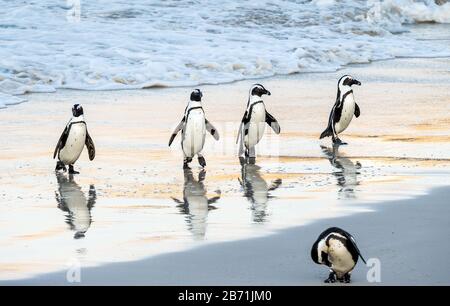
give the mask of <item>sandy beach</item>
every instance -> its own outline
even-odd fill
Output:
[[[445,218],[450,212],[447,199],[450,194],[450,187],[434,189],[429,195],[419,197],[413,200],[393,201],[378,205],[378,211],[374,213],[362,213],[351,216],[322,220],[306,226],[279,231],[266,237],[234,241],[203,246],[187,251],[157,256],[136,262],[111,264],[95,268],[87,268],[82,271],[82,285],[170,285],[183,286],[196,285],[211,286],[218,285],[227,286],[231,285],[244,286],[250,284],[262,286],[274,285],[318,285],[319,281],[327,277],[327,270],[311,264],[309,253],[316,233],[331,225],[344,227],[352,231],[358,232],[358,239],[367,258],[377,258],[380,262],[380,282],[368,283],[367,276],[369,268],[360,263],[354,271],[352,285],[449,285],[449,276],[450,262],[447,258],[447,252],[440,242],[445,240],[448,234],[446,230],[448,223]],[[42,284],[57,285],[68,285],[66,278],[66,271],[44,275],[31,279],[9,282],[5,284],[38,285]],[[433,252],[440,248],[442,252]]]
[[[206,116],[218,129],[222,139],[218,142],[207,136],[204,152],[207,163],[206,172],[201,172],[195,160],[191,174],[182,171],[182,156],[178,137],[170,149],[167,145],[171,132],[182,116],[191,88],[155,88],[140,90],[103,91],[60,90],[51,94],[26,94],[27,102],[0,110],[0,136],[2,140],[0,184],[0,284],[68,284],[65,278],[67,268],[76,261],[82,268],[82,284],[253,284],[276,285],[321,284],[326,277],[326,268],[315,265],[309,257],[310,247],[321,231],[330,226],[340,226],[354,234],[364,255],[369,258],[379,258],[382,265],[382,284],[450,284],[450,260],[440,242],[449,234],[447,200],[450,193],[450,58],[404,58],[349,66],[333,73],[307,73],[215,85],[197,86],[203,90]],[[239,163],[235,141],[239,123],[245,108],[249,86],[257,80],[273,93],[264,100],[268,109],[280,122],[282,133],[278,136],[269,131],[257,149],[257,163],[243,169]],[[96,160],[90,162],[85,150],[75,168],[82,173],[73,177],[55,175],[52,153],[75,102],[83,105],[88,128],[97,148]],[[329,139],[319,140],[318,136],[326,126],[329,112],[335,100],[337,79],[344,74],[351,74],[363,83],[353,91],[361,110],[361,117],[353,120],[349,128],[341,137],[350,144],[334,152]],[[365,266],[360,262],[354,274],[354,284],[367,284]],[[192,195],[211,201],[209,206],[189,206],[183,198]]]

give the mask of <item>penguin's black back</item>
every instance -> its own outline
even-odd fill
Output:
[[[358,260],[358,257],[361,256],[362,257],[358,248],[357,247],[353,237],[346,231],[340,228],[336,227],[330,227],[321,233],[313,245],[311,251],[311,257],[315,263],[319,263],[318,260],[317,249],[319,242],[329,235],[333,233],[335,233],[343,236],[347,239],[344,243],[345,246],[348,250],[352,256],[352,258],[356,264]]]

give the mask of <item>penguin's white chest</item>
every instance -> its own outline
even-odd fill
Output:
[[[345,98],[343,103],[341,116],[339,121],[335,123],[335,131],[337,134],[343,132],[349,125],[353,117],[355,110],[355,103],[354,99],[353,94],[348,94]]]
[[[244,143],[247,148],[251,148],[255,146],[261,139],[264,134],[266,125],[266,114],[265,107],[263,103],[256,103],[252,108],[252,110],[248,130],[248,134],[244,138]]]
[[[333,238],[329,243],[328,252],[329,261],[332,263],[331,269],[336,272],[337,276],[340,278],[345,274],[349,272],[354,268],[355,264],[353,260],[352,256],[348,250],[342,242]]]
[[[71,127],[69,133],[66,143],[63,149],[60,150],[59,155],[59,159],[66,165],[71,165],[77,161],[83,150],[85,144],[86,136],[86,127],[85,123],[74,123]]]
[[[199,109],[191,110],[188,117],[183,132],[182,147],[185,157],[192,157],[200,152],[203,148],[205,140],[206,127],[204,114],[203,110]]]

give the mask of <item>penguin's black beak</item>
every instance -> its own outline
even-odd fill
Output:
[[[271,95],[270,91],[266,90],[265,93],[270,96]]]
[[[361,82],[357,80],[353,79],[351,83],[351,85],[356,85],[361,86]]]

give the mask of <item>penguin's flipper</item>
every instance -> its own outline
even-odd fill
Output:
[[[64,148],[65,145],[69,134],[70,128],[71,125],[67,125],[61,135],[56,146],[54,151],[53,158],[55,159],[59,151]]]
[[[336,102],[338,103],[334,106],[332,113],[333,117],[332,118],[334,123],[339,122],[341,118],[342,112],[342,107],[340,102]]]
[[[218,141],[220,136],[216,128],[205,118],[205,122],[207,131],[213,136],[216,141]]]
[[[248,112],[246,111],[242,119],[239,127],[238,134],[236,141],[236,143],[237,145],[239,141],[241,136],[243,127],[246,122],[248,121],[247,116]]]
[[[185,117],[183,117],[183,118],[176,128],[175,129],[172,134],[170,138],[168,146],[170,146],[180,130],[183,128],[185,121]]]
[[[266,111],[266,122],[272,129],[276,134],[279,134],[281,130],[280,126],[278,122],[271,114]]]
[[[85,144],[88,150],[89,159],[92,161],[95,157],[95,148],[94,143],[87,130],[86,131],[86,135]]]
[[[239,149],[238,156],[242,156],[244,153],[244,137],[248,132],[248,124],[249,120],[248,115],[248,109],[244,114],[239,127],[238,134],[236,142],[237,145],[239,142]]]
[[[354,114],[357,119],[360,115],[360,109],[358,105],[358,104],[355,103],[355,109]]]

